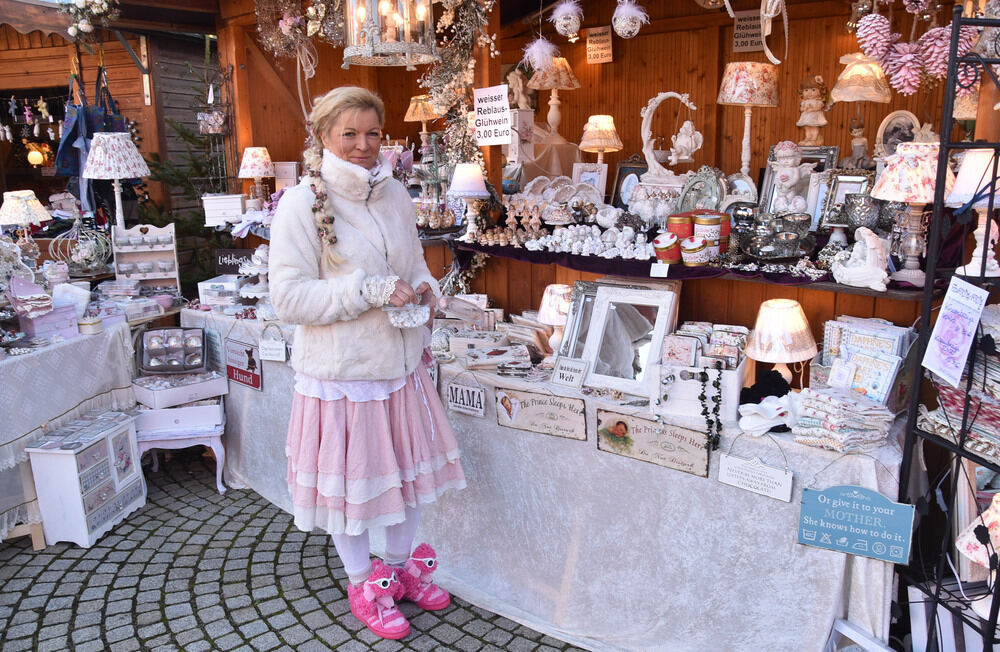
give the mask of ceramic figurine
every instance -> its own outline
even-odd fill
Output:
[[[799,87],[800,100],[800,116],[796,126],[805,128],[805,138],[798,143],[803,146],[815,146],[822,145],[823,140],[819,129],[827,124],[825,113],[829,108],[829,92],[826,85],[821,76],[817,75],[806,78]]]
[[[681,163],[688,163],[693,162],[693,153],[702,147],[703,141],[703,135],[695,129],[694,123],[690,120],[686,120],[681,127],[678,134],[671,136],[672,147],[670,151],[669,164],[674,165]]]
[[[805,198],[797,192],[796,187],[806,174],[812,171],[817,163],[802,163],[801,149],[793,141],[781,141],[774,147],[775,161],[769,162],[774,168],[774,175],[775,195],[770,209],[776,214],[806,212],[807,202]]]
[[[54,131],[52,127],[51,126],[47,128],[47,133],[49,140],[54,141],[56,140],[56,136]]]
[[[862,227],[855,232],[856,243],[845,261],[846,252],[840,254],[835,257],[831,269],[835,279],[839,283],[859,287],[865,287],[878,291],[886,291],[889,278],[886,270],[887,264],[887,255],[884,245],[877,235],[868,228]]]
[[[519,109],[531,109],[531,104],[530,99],[525,89],[527,82],[523,73],[520,69],[516,69],[508,75],[509,90],[512,96],[512,107]]]
[[[874,169],[874,162],[868,155],[868,140],[864,135],[864,121],[858,118],[852,118],[850,123],[851,143],[852,153],[840,161],[839,167],[847,169]]]

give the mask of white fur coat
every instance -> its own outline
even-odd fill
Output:
[[[294,370],[322,379],[347,380],[397,379],[411,373],[420,361],[426,328],[400,329],[393,327],[380,307],[370,306],[361,294],[365,278],[396,275],[416,288],[421,282],[428,281],[437,296],[440,288],[427,268],[417,235],[413,205],[403,185],[392,178],[390,166],[383,160],[379,174],[372,179],[369,171],[324,151],[321,173],[327,186],[337,240],[333,250],[343,262],[333,267],[324,261],[312,207],[315,200],[307,178],[285,192],[280,201],[271,228],[269,279],[272,302],[279,317],[287,323],[297,324],[291,362]]]

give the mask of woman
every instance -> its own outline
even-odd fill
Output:
[[[422,504],[433,502],[444,490],[466,486],[456,442],[422,359],[428,329],[393,327],[381,307],[433,302],[439,290],[424,261],[410,198],[379,152],[384,109],[381,99],[363,88],[341,86],[317,100],[309,119],[311,144],[304,154],[308,176],[282,196],[273,221],[269,267],[272,302],[281,320],[297,325],[291,363],[296,372],[293,405],[287,436],[288,474],[296,526],[307,532],[319,527],[330,533],[349,579],[348,594],[351,611],[379,637],[403,639],[411,628],[393,601],[407,598],[426,610],[445,609],[451,597],[429,580],[436,564],[433,550],[424,543],[410,556]],[[386,564],[369,562],[368,528],[386,526]]]

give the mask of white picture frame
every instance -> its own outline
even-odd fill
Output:
[[[572,181],[574,184],[583,183],[595,187],[600,193],[602,197],[606,195],[608,165],[604,163],[573,163]]]
[[[616,390],[633,396],[643,396],[647,395],[645,372],[659,362],[664,335],[672,322],[678,306],[678,294],[671,291],[627,288],[623,287],[602,286],[598,288],[582,359],[590,364],[585,382],[586,386]],[[637,307],[657,309],[655,319],[647,332],[651,340],[640,347],[645,349],[643,366],[640,373],[631,378],[604,374],[608,362],[601,363],[606,330],[610,314],[620,315],[617,306],[622,304]],[[642,337],[628,342],[629,347],[646,338]],[[635,314],[649,322],[636,307]],[[634,317],[618,317],[625,323]],[[611,341],[622,342],[618,336]],[[629,327],[622,329],[627,332]]]

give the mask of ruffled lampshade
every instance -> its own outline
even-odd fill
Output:
[[[846,66],[839,76],[831,92],[831,99],[835,102],[855,102],[868,101],[880,103],[889,103],[891,99],[891,92],[885,75],[880,65],[872,59],[859,52],[845,55],[840,58],[840,62]]]

